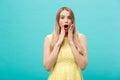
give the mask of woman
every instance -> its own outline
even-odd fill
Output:
[[[71,9],[67,7],[62,7],[57,13],[56,18],[56,22],[54,32],[53,34],[50,34],[46,36],[44,46],[44,67],[45,67],[47,71],[51,71],[51,73],[48,79],[49,80],[83,80],[83,79],[82,75],[80,71],[85,69],[88,63],[87,51],[87,47],[85,35],[83,34],[78,33],[76,30],[74,15]]]

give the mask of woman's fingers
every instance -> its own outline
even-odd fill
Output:
[[[69,29],[69,31],[73,32],[74,26],[73,24],[72,24]]]

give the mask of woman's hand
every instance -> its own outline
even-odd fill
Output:
[[[64,39],[65,35],[64,25],[63,27],[62,25],[61,30],[58,41],[58,45],[61,45]]]
[[[68,32],[68,39],[69,43],[73,43],[73,35],[74,25],[72,24],[69,29]]]

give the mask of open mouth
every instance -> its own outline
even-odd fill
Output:
[[[64,28],[68,28],[68,25],[64,25]]]

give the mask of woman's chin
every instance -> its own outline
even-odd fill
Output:
[[[68,32],[68,28],[64,28],[65,32]]]
[[[69,30],[65,30],[66,34],[68,31]]]
[[[65,31],[69,30],[65,28],[64,28]]]

